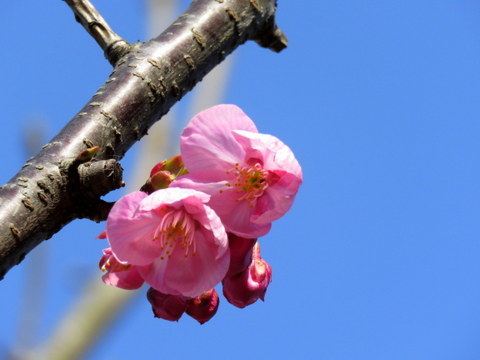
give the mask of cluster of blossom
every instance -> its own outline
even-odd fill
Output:
[[[239,108],[233,105],[218,105],[196,115],[183,131],[180,142],[181,154],[158,164],[152,169],[150,177],[141,190],[128,194],[117,201],[109,213],[106,230],[103,234],[110,244],[100,261],[100,268],[104,271],[103,282],[124,289],[136,289],[147,283],[150,287],[147,296],[156,317],[177,321],[185,312],[202,324],[210,319],[217,311],[219,299],[214,287],[222,281],[224,297],[233,305],[242,308],[264,297],[272,276],[271,266],[261,257],[257,239],[270,231],[272,221],[277,220],[289,210],[302,181],[302,171],[291,150],[276,137],[258,133],[253,121]]]

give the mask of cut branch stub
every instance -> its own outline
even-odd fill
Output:
[[[118,61],[110,77],[94,96],[51,142],[45,145],[40,153],[26,163],[19,173],[0,189],[0,276],[4,275],[12,266],[22,260],[26,253],[42,241],[49,238],[71,220],[81,217],[87,217],[97,220],[104,218],[109,205],[99,200],[100,192],[87,190],[84,184],[80,190],[80,180],[78,172],[65,171],[65,164],[86,149],[99,146],[96,156],[97,160],[120,159],[133,144],[146,134],[149,127],[164,114],[207,73],[239,45],[248,40],[271,39],[259,42],[269,48],[279,34],[274,22],[276,0],[197,0],[169,27],[159,36],[148,42],[134,45],[131,50]],[[92,202],[92,194],[98,198],[96,204],[103,209],[103,215],[96,214],[84,204]]]

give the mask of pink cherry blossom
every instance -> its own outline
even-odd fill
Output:
[[[196,115],[185,128],[181,136],[181,154],[189,174],[180,177],[173,181],[171,186],[194,189],[210,194],[211,198],[209,204],[220,217],[228,231],[245,238],[256,238],[265,234],[270,230],[271,222],[281,217],[290,209],[302,180],[302,170],[291,150],[276,137],[265,134],[259,134],[252,120],[239,108],[233,105],[218,105]]]
[[[226,274],[229,264],[228,240],[224,227],[219,218],[209,206],[205,205],[209,200],[209,195],[190,189],[168,188],[159,190],[149,195],[138,191],[127,195],[118,200],[111,210],[107,220],[107,235],[113,253],[118,260],[136,266],[140,274],[148,284],[160,292],[165,294],[195,297],[215,286]]]
[[[109,248],[103,250],[103,255],[99,263],[100,269],[106,273],[102,277],[103,282],[108,285],[128,290],[138,289],[143,285],[144,281],[136,267],[129,264],[119,262],[113,254],[111,249]]]

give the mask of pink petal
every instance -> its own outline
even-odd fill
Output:
[[[109,214],[107,221],[107,228],[108,240],[114,254],[120,261],[135,265],[145,265],[152,262],[161,252],[160,248],[156,242],[152,241],[154,233],[159,223],[158,215],[152,212],[139,212],[138,209],[141,201],[147,197],[147,194],[137,191],[123,197],[116,202]]]
[[[238,130],[239,131],[233,131],[234,138],[242,145],[246,153],[245,163],[249,163],[249,158],[255,159],[261,157],[262,167],[267,170],[282,170],[288,173],[290,173],[302,180],[303,176],[301,168],[293,153],[290,148],[277,138],[271,135],[265,134],[261,134]]]
[[[205,169],[218,170],[224,170],[244,158],[244,152],[242,148],[235,140],[232,135],[232,130],[245,130],[253,132],[258,132],[253,122],[241,109],[234,105],[219,105],[203,111],[196,115],[182,132],[180,146],[183,159],[187,169],[191,172]]]
[[[248,203],[244,201],[237,203],[235,207],[230,207],[230,211],[228,211],[227,202],[222,203],[223,205],[222,211],[218,214],[223,221],[227,231],[239,236],[246,238],[257,238],[266,235],[270,230],[273,224],[269,223],[256,223],[252,222],[253,210]]]
[[[277,178],[273,184],[267,188],[265,192],[257,201],[253,215],[252,213],[251,221],[257,224],[263,224],[271,222],[278,219],[284,215],[291,207],[302,181],[300,178],[292,174],[281,171],[272,171],[270,176],[276,176]]]
[[[143,284],[144,280],[138,272],[135,267],[131,267],[129,270],[118,272],[109,272],[105,273],[102,277],[103,282],[108,285],[128,290],[132,290],[140,288]]]
[[[179,208],[183,206],[185,199],[191,197],[198,200],[191,200],[199,203],[199,204],[208,202],[210,197],[206,194],[189,188],[180,188],[170,187],[160,191],[156,191],[146,198],[142,200],[139,206],[139,212],[149,212],[153,210],[159,210],[159,208],[166,205],[170,208]]]
[[[224,190],[226,187],[225,171],[223,174],[216,174],[216,176],[211,176],[208,170],[204,171],[201,171],[190,174],[185,175],[178,178],[173,181],[170,186],[172,188],[176,187],[184,189],[192,189],[211,195],[218,194],[220,190]]]

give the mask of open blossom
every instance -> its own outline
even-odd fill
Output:
[[[107,236],[113,253],[119,261],[135,266],[142,277],[151,287],[164,294],[195,297],[212,288],[224,278],[229,266],[229,252],[226,232],[219,218],[209,206],[205,205],[209,200],[209,195],[191,189],[167,188],[155,192],[149,195],[139,191],[128,194],[116,202],[109,214],[107,221]]]
[[[182,157],[189,174],[180,177],[173,181],[171,186],[194,189],[212,195],[208,205],[214,209],[221,219],[227,231],[246,238],[256,238],[266,234],[270,229],[272,221],[276,220],[286,213],[291,206],[302,180],[302,171],[291,150],[276,137],[265,134],[259,134],[252,120],[239,108],[233,105],[218,105],[196,115],[182,132],[180,145]]]

